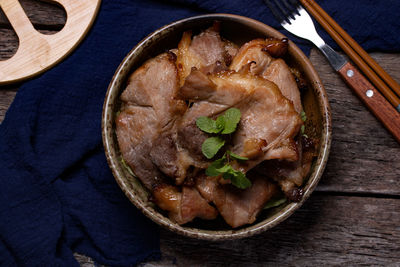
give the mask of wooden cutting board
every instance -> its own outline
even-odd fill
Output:
[[[4,61],[0,61],[0,85],[7,84],[30,78],[47,70],[62,60],[77,47],[80,42],[88,32],[93,23],[100,6],[101,0],[51,0],[64,7],[67,15],[66,23],[62,30],[52,35],[46,35],[42,34],[35,29],[21,6],[18,0],[0,0],[0,7],[7,17],[15,31],[19,39],[19,46],[17,52],[9,59]]]

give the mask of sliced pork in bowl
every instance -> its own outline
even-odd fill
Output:
[[[187,236],[213,240],[230,239],[244,237],[269,229],[289,216],[308,198],[320,179],[328,157],[331,135],[331,126],[329,105],[322,85],[310,62],[294,44],[275,30],[259,22],[239,16],[223,14],[214,14],[195,17],[172,23],[151,34],[136,46],[123,61],[111,81],[106,97],[103,110],[103,140],[107,158],[116,180],[129,199],[151,219],[164,227]]]

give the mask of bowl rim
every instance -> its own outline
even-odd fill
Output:
[[[250,224],[239,229],[223,230],[208,230],[181,226],[170,222],[163,216],[158,216],[148,209],[148,207],[135,198],[138,197],[128,190],[123,178],[124,174],[119,172],[116,166],[120,164],[116,158],[112,157],[112,150],[114,147],[111,142],[107,137],[112,135],[113,127],[107,127],[107,122],[114,119],[112,115],[114,103],[112,101],[112,93],[116,89],[115,85],[119,76],[129,61],[142,46],[162,32],[175,26],[189,21],[207,19],[211,21],[221,19],[231,19],[243,24],[249,24],[273,33],[282,38],[285,36],[274,28],[254,19],[238,15],[222,13],[214,13],[188,17],[168,24],[154,31],[143,39],[127,54],[118,67],[113,76],[108,87],[103,105],[102,120],[102,137],[104,149],[108,164],[116,181],[129,200],[146,216],[159,225],[172,231],[185,236],[200,239],[213,241],[218,240],[229,240],[247,237],[263,232],[275,226],[289,217],[306,201],[314,190],[320,180],[326,165],[329,155],[331,144],[332,134],[331,115],[330,106],[325,89],[316,70],[308,58],[291,40],[290,47],[299,58],[304,62],[308,72],[315,80],[311,88],[318,88],[318,90],[312,89],[320,95],[316,99],[318,103],[322,121],[321,136],[321,144],[318,156],[318,165],[314,166],[313,176],[308,178],[311,182],[305,190],[302,198],[300,202],[294,202],[290,203],[265,223],[259,222],[260,225]]]

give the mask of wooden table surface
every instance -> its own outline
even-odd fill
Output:
[[[329,161],[320,183],[306,203],[288,219],[273,229],[257,236],[240,240],[221,242],[208,242],[189,239],[161,229],[161,239],[162,261],[142,263],[145,266],[197,266],[214,265],[219,266],[242,265],[260,266],[268,265],[310,265],[314,266],[329,265],[361,265],[400,266],[400,146],[333,71],[321,54],[313,49],[310,57],[320,76],[326,89],[332,109],[333,127],[333,139]],[[51,33],[61,29],[65,21],[65,15],[60,9],[48,4],[30,0],[20,0],[36,29],[44,33]],[[18,47],[18,40],[3,13],[0,10],[0,61],[11,57]],[[400,54],[371,53],[377,61],[395,80],[400,81]],[[0,86],[0,123],[18,91],[19,85]],[[85,256],[75,255],[82,266],[93,266],[93,262]]]

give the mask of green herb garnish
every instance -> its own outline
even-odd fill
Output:
[[[236,131],[237,126],[240,120],[241,114],[240,110],[236,108],[230,108],[222,115],[215,120],[204,116],[197,118],[196,123],[197,127],[203,131],[210,134],[219,134],[216,136],[210,137],[205,140],[202,145],[202,152],[207,159],[212,159],[225,144],[225,141],[221,135],[231,134]],[[229,179],[234,186],[243,189],[247,188],[251,186],[251,182],[243,172],[235,170],[230,164],[231,159],[241,161],[249,160],[248,158],[238,155],[228,150],[224,154],[220,159],[213,161],[205,171],[206,175],[211,176],[221,176],[225,179]]]
[[[231,159],[232,158],[238,160],[242,160],[244,161],[249,159],[247,157],[243,157],[234,153],[230,151],[227,151]]]
[[[121,162],[122,164],[129,173],[131,175],[135,177],[136,177],[132,170],[121,156]]]
[[[306,113],[303,111],[301,111],[300,115],[303,122],[305,122],[307,119]]]
[[[209,159],[213,158],[216,155],[220,148],[224,146],[225,142],[221,137],[217,136],[218,137],[212,137],[208,138],[203,142],[202,147],[202,151],[204,155],[205,156]]]
[[[222,116],[218,116],[216,120],[203,116],[197,118],[196,123],[197,127],[203,131],[207,133],[211,133],[218,134],[218,133],[225,134],[229,134],[234,132],[240,120],[241,114],[240,110],[236,108],[229,108]]]
[[[306,113],[303,111],[301,111],[300,115],[303,122],[305,122],[307,119]],[[304,123],[301,127],[300,131],[303,136],[308,137],[305,133],[305,126]]]
[[[207,133],[219,133],[222,129],[223,126],[220,124],[216,124],[218,123],[214,120],[210,118],[203,116],[201,117],[200,117],[196,120],[196,124],[198,128]]]
[[[287,197],[281,196],[277,197],[274,197],[268,201],[264,207],[264,209],[268,209],[272,208],[277,207],[285,203],[286,203],[287,199],[285,198]]]
[[[235,132],[237,125],[238,124],[240,120],[241,114],[240,110],[235,108],[230,108],[223,115],[218,118],[217,119],[218,122],[219,120],[221,125],[223,121],[223,129],[221,133],[224,134],[229,134]]]

